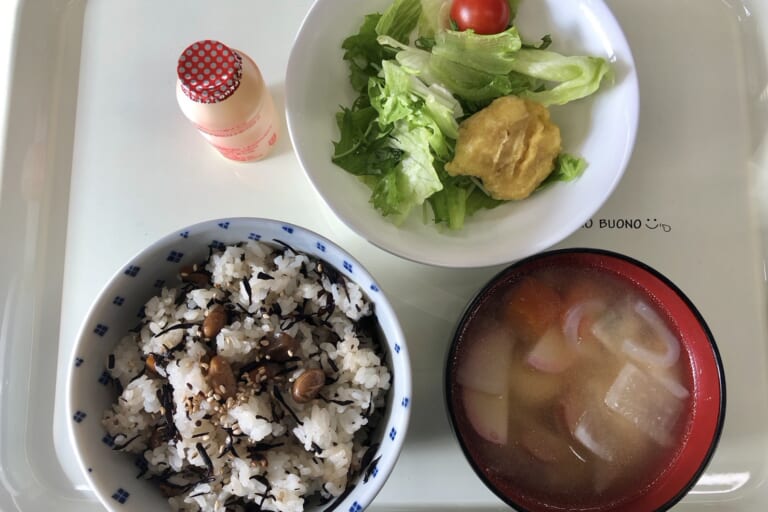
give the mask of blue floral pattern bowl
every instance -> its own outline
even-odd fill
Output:
[[[143,305],[163,288],[176,286],[180,267],[205,260],[210,249],[249,240],[289,246],[294,249],[325,261],[360,286],[374,306],[385,341],[386,358],[392,377],[386,411],[378,430],[381,439],[368,469],[348,485],[347,492],[340,498],[316,510],[348,512],[359,512],[371,503],[391,472],[401,451],[410,415],[411,403],[411,368],[405,339],[393,309],[376,281],[357,260],[331,241],[302,227],[274,220],[253,218],[232,218],[202,222],[168,235],[146,248],[116,272],[95,300],[79,332],[67,381],[67,409],[70,439],[79,457],[79,463],[90,485],[108,510],[125,512],[168,509],[164,498],[154,484],[137,477],[144,468],[135,466],[131,459],[113,451],[114,442],[101,425],[102,413],[114,402],[115,396],[107,366],[108,355],[123,336],[139,322],[143,315]]]

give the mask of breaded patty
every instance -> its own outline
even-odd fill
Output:
[[[505,96],[495,100],[488,106],[460,123],[454,159],[446,165],[446,171],[452,175],[467,175],[479,177],[487,191],[496,199],[515,200],[528,197],[553,170],[555,161],[561,149],[560,129],[552,122],[547,108],[533,101],[513,96]]]

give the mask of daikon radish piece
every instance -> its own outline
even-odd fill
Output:
[[[616,354],[621,354],[624,340],[638,338],[643,325],[643,323],[639,316],[632,311],[632,307],[625,300],[605,310],[603,314],[598,317],[592,325],[591,331],[597,340],[610,351]]]
[[[678,378],[670,374],[668,370],[667,371],[661,370],[663,371],[653,371],[652,373],[653,377],[666,387],[673,395],[682,400],[684,400],[690,396],[690,392],[681,382]]]
[[[603,406],[597,402],[588,400],[585,393],[569,393],[563,404],[564,417],[572,437],[591,453],[606,461],[612,461],[615,457],[615,451],[611,445],[616,441],[611,442],[615,437],[610,430],[610,426],[601,421],[599,408]]]
[[[526,357],[526,363],[537,370],[547,373],[559,374],[565,371],[574,363],[577,354],[573,348],[567,344],[559,326],[553,325],[548,329],[536,343]]]
[[[563,414],[567,428],[576,442],[575,451],[580,453],[579,446],[606,462],[621,463],[641,456],[653,445],[652,441],[624,418],[607,407],[603,401],[604,397],[612,382],[599,383],[594,381],[569,389],[562,400]]]
[[[604,400],[605,405],[611,410],[617,413],[661,446],[671,446],[674,442],[676,425],[684,409],[684,402],[673,394],[665,385],[631,363],[627,363],[622,369],[606,394]]]
[[[474,390],[470,388],[462,388],[462,399],[468,420],[478,435],[491,442],[501,445],[507,444],[508,438],[508,398],[507,394],[499,395],[494,395]]]
[[[472,349],[467,351],[466,356],[458,362],[457,373],[457,382],[461,385],[472,390],[493,395],[500,395],[506,392],[508,385],[508,375],[514,340],[509,331],[503,327],[495,325],[481,328],[482,330],[476,333],[477,339],[473,343]]]
[[[600,436],[603,425],[599,421],[595,421],[595,415],[585,410],[585,414],[581,415],[572,432],[573,437],[591,452],[603,460],[610,462],[614,460],[616,456],[615,451],[609,442],[606,442],[606,438]]]

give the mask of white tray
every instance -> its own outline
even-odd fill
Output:
[[[453,325],[466,302],[498,268],[455,270],[432,268],[404,261],[376,249],[341,225],[316,196],[293,155],[285,130],[273,156],[257,164],[236,164],[223,160],[197,136],[178,110],[173,94],[175,58],[184,45],[199,38],[218,38],[249,53],[260,66],[279,106],[283,104],[283,80],[290,44],[311,1],[234,0],[214,3],[201,0],[70,0],[3,0],[2,13],[14,14],[9,88],[0,190],[0,510],[102,511],[77,469],[66,436],[62,380],[77,329],[91,301],[115,269],[151,241],[182,226],[213,217],[266,216],[301,224],[339,242],[366,265],[392,299],[409,341],[414,371],[414,410],[406,447],[396,469],[371,510],[501,510],[505,509],[472,472],[452,437],[443,406],[442,368]],[[595,246],[620,251],[644,260],[674,280],[696,302],[718,340],[726,370],[728,397],[726,426],[717,452],[699,483],[675,510],[763,511],[768,498],[768,353],[764,229],[768,188],[768,99],[765,31],[768,27],[768,7],[763,0],[609,0],[633,48],[641,84],[641,122],[634,158],[616,193],[590,223],[560,246]]]

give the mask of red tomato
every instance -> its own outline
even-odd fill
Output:
[[[508,27],[510,20],[510,9],[508,0],[453,0],[450,13],[451,20],[454,20],[460,30],[472,29],[479,34],[494,34],[502,32]]]

